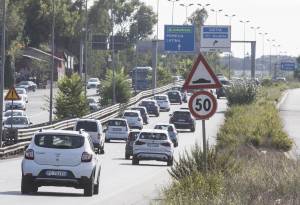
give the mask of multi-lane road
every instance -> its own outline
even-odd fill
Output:
[[[49,121],[49,113],[47,107],[48,106],[49,108],[49,100],[47,100],[47,96],[49,97],[50,90],[48,89],[38,89],[34,92],[31,92],[33,91],[28,92],[28,101],[29,101],[26,106],[26,113],[33,124],[38,124],[43,123]],[[96,94],[96,89],[91,89],[87,90],[87,96],[91,96]],[[57,92],[57,89],[54,89],[54,96]]]
[[[84,197],[82,190],[78,189],[59,187],[41,187],[36,195],[21,195],[20,191],[21,173],[21,157],[0,161],[0,204],[19,205],[47,205],[60,204],[84,205],[110,204],[125,205],[138,204],[136,205],[148,204],[160,199],[159,193],[162,187],[170,183],[170,178],[167,171],[169,168],[166,163],[153,161],[141,161],[139,166],[135,166],[131,165],[131,160],[124,160],[125,142],[113,142],[105,144],[105,154],[99,156],[102,162],[102,169],[100,183],[100,194],[92,197]],[[226,100],[222,99],[218,101],[218,108],[217,112],[206,124],[208,140],[210,145],[214,144],[218,130],[224,119],[224,113],[226,109]],[[178,159],[178,155],[193,146],[195,142],[202,143],[201,121],[197,121],[196,129],[196,133],[186,132],[179,132],[179,146],[175,150],[175,159]],[[151,117],[150,124],[145,127],[149,128],[153,128],[156,123],[169,122],[169,112],[162,112],[159,118]],[[181,109],[179,105],[172,105],[171,110]],[[187,103],[182,106],[187,106]]]

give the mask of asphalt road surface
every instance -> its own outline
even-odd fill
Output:
[[[48,89],[37,89],[36,92],[29,91],[28,94],[28,102],[26,106],[26,113],[33,124],[38,124],[43,123],[49,121],[49,113],[47,109],[49,106],[49,101],[47,100],[47,96],[50,96],[50,90]],[[87,95],[89,96],[97,94],[96,93],[96,89],[88,89],[87,91]],[[54,89],[54,97],[57,92],[57,89]]]
[[[281,105],[279,109],[280,109],[280,115],[283,121],[284,127],[284,128],[287,133],[293,140],[295,144],[293,148],[292,153],[295,157],[300,157],[300,89],[294,89],[288,91],[287,96]]]
[[[99,156],[102,160],[102,168],[100,180],[100,194],[92,197],[83,197],[83,189],[79,189],[60,187],[40,187],[38,193],[34,195],[21,195],[20,191],[21,173],[21,157],[17,158],[0,161],[0,204],[11,205],[54,205],[66,204],[79,205],[96,205],[103,204],[107,205],[111,204],[116,205],[129,205],[134,204],[139,205],[148,204],[160,199],[159,193],[162,187],[170,184],[170,178],[167,171],[169,169],[164,162],[148,161],[141,161],[139,166],[135,166],[131,165],[131,160],[124,160],[125,142],[114,142],[105,144],[105,154]],[[218,102],[218,109],[216,114],[209,120],[205,123],[210,146],[215,143],[217,131],[224,120],[224,113],[226,109],[226,100],[221,98]],[[201,121],[197,121],[196,129],[195,133],[187,132],[179,132],[179,146],[175,150],[175,159],[178,159],[178,154],[189,148],[197,142],[202,145]],[[145,127],[149,128],[153,128],[156,123],[169,122],[169,112],[162,112],[159,118],[151,117],[150,124]],[[178,109],[182,106],[176,105],[172,105],[172,110]],[[186,108],[187,104],[182,105]]]

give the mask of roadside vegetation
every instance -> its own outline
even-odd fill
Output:
[[[187,151],[181,155],[179,159],[169,171],[172,178],[171,184],[163,189],[162,194],[163,200],[161,204],[214,204],[218,205],[229,204],[235,205],[246,204],[300,204],[300,166],[299,162],[287,158],[284,152],[291,150],[293,143],[288,137],[284,131],[276,106],[276,102],[280,100],[281,93],[288,88],[297,85],[289,84],[271,83],[256,87],[248,87],[253,85],[238,86],[238,85],[231,87],[228,93],[230,101],[228,110],[225,115],[226,119],[217,136],[217,142],[216,146],[208,151],[208,170],[206,173],[203,168],[203,153],[200,145],[195,145],[191,151]],[[243,96],[237,93],[243,91]]]
[[[74,74],[69,77],[67,76],[58,81],[58,92],[55,98],[54,104],[55,114],[57,120],[61,120],[71,118],[81,117],[88,113],[89,111],[88,103],[84,94],[84,90],[85,88],[79,75],[75,74]]]

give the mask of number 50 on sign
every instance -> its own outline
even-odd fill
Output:
[[[217,102],[214,96],[210,92],[204,91],[200,91],[193,94],[189,101],[189,108],[193,116],[198,119],[205,120],[209,118],[216,112],[217,108]]]

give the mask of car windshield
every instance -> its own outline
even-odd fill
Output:
[[[163,133],[156,133],[146,132],[142,132],[139,137],[139,139],[143,139],[156,140],[166,140],[167,138],[167,136]]]
[[[5,122],[5,124],[9,124],[20,125],[28,125],[29,123],[26,117],[12,117],[8,118]]]
[[[92,78],[94,79],[89,79],[89,82],[98,82],[98,79],[96,79]]]
[[[95,99],[93,98],[89,98],[87,99],[88,103],[97,103]]]
[[[7,117],[12,116],[10,115],[17,116],[22,116],[22,112],[18,112],[12,111],[14,112],[11,111],[9,112],[5,112],[4,116]]]
[[[88,132],[97,132],[98,128],[97,130],[97,124],[96,122],[86,121],[78,121],[76,127],[76,131],[80,131],[78,130],[83,129]]]
[[[155,96],[154,99],[157,100],[167,100],[167,97],[165,96]]]
[[[82,147],[84,143],[84,138],[81,136],[60,135],[49,135],[51,134],[44,135],[40,134],[35,136],[35,144],[40,147],[48,148],[63,149],[74,149]]]
[[[126,122],[122,120],[112,120],[108,121],[108,126],[126,126]]]
[[[174,116],[178,118],[189,118],[190,117],[190,113],[188,112],[184,112],[176,111],[178,112],[174,112]]]
[[[124,117],[138,117],[138,114],[134,112],[125,112],[124,115]]]

